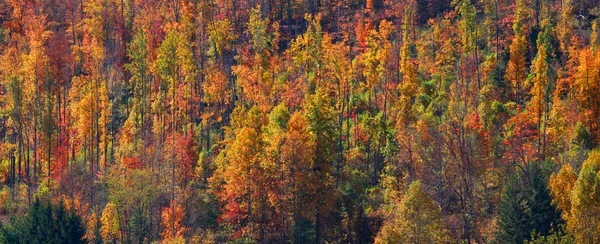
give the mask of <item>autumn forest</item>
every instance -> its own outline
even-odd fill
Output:
[[[600,0],[0,0],[0,243],[470,243],[600,243],[600,18]]]

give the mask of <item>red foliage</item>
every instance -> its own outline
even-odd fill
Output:
[[[61,179],[61,175],[65,172],[66,166],[68,162],[68,152],[66,146],[59,146],[53,149],[53,151],[54,161],[52,165],[52,171],[51,169],[52,174],[52,178],[56,180],[60,180]]]
[[[241,223],[247,217],[247,213],[244,209],[240,208],[240,204],[236,201],[234,195],[232,194],[228,197],[226,205],[223,208],[223,214],[217,218],[217,221],[222,222],[237,224]]]
[[[190,131],[185,135],[177,133],[173,135],[169,135],[166,141],[170,143],[166,146],[171,148],[166,149],[168,153],[174,153],[174,155],[170,155],[166,157],[173,157],[174,162],[177,166],[177,179],[185,184],[194,177],[195,169],[198,160],[198,156],[197,145],[193,137],[192,131]],[[170,141],[174,141],[172,145]]]
[[[519,162],[526,163],[536,157],[536,145],[538,134],[538,130],[535,124],[527,113],[518,112],[515,116],[509,119],[505,125],[505,128],[509,131],[507,139],[503,143],[506,147],[505,155],[508,162],[513,163]]]
[[[143,168],[143,163],[136,157],[127,157],[123,159],[123,162],[124,166],[130,169],[139,169]]]

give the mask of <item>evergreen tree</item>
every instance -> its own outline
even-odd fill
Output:
[[[534,163],[530,163],[523,174],[512,174],[504,188],[499,207],[498,217],[499,227],[496,237],[497,243],[523,243],[530,239],[533,233],[539,236],[545,236],[551,234],[552,229],[564,224],[559,211],[553,202],[547,185],[548,179],[548,173],[541,167]]]
[[[498,230],[496,233],[496,243],[522,243],[530,234],[527,228],[522,228],[527,225],[527,218],[525,198],[519,185],[518,177],[512,174],[507,183],[504,185],[498,212]]]
[[[564,222],[561,217],[561,213],[557,208],[556,204],[552,203],[552,198],[547,184],[549,176],[543,168],[533,166],[529,175],[530,187],[530,195],[528,206],[530,210],[530,221],[531,229],[541,236],[545,236],[551,234],[553,228],[555,228],[565,223]]]
[[[57,243],[85,243],[84,235],[85,233],[84,225],[81,220],[76,214],[73,209],[67,211],[61,201],[58,205],[54,205],[48,201],[44,202],[36,199],[29,210],[28,214],[20,217],[9,226],[0,228],[0,243],[46,243],[50,244]]]

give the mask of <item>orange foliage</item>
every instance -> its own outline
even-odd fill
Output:
[[[168,208],[163,208],[162,213],[162,220],[161,225],[163,228],[161,235],[166,242],[170,240],[181,238],[183,237],[187,229],[182,225],[182,221],[185,214],[183,207],[176,201],[173,201]]]

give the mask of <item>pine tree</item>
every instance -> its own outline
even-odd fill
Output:
[[[57,206],[46,200],[46,202],[36,199],[29,210],[28,214],[20,217],[9,226],[0,228],[0,243],[46,243],[50,244],[71,243],[87,243],[84,238],[85,230],[84,225],[73,209],[67,211],[61,201]]]
[[[523,243],[530,235],[528,228],[522,228],[527,225],[527,217],[526,200],[520,188],[520,183],[515,174],[512,174],[507,183],[504,185],[498,209],[498,230],[495,235],[497,243]]]
[[[498,212],[498,218],[499,228],[496,234],[496,241],[500,243],[523,243],[531,239],[532,235],[545,236],[551,234],[552,230],[563,224],[559,211],[553,202],[547,184],[548,175],[543,168],[532,162],[528,164],[523,173],[516,172],[512,173],[507,183],[504,187]]]
[[[564,224],[564,222],[561,217],[561,213],[558,209],[555,203],[552,202],[552,198],[547,184],[548,180],[548,174],[546,173],[544,168],[540,168],[530,163],[530,168],[531,168],[529,176],[530,193],[528,205],[530,217],[530,223],[532,231],[539,235],[544,236],[551,234],[552,229]]]

